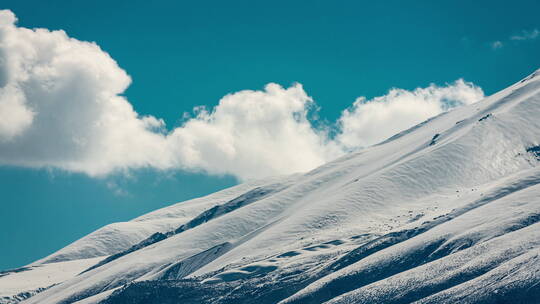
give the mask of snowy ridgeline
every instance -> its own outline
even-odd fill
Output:
[[[0,273],[0,303],[117,303],[445,303],[540,303],[540,78],[537,73],[481,102],[445,113],[373,147],[348,155],[305,174],[246,183],[205,197],[173,205],[124,223],[111,224],[77,241],[54,254],[21,269]]]

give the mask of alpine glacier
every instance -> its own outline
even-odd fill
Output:
[[[250,182],[201,198],[176,204],[147,214],[128,222],[108,225],[49,256],[24,267],[0,273],[0,303],[179,303],[539,303],[540,296],[540,69],[527,78],[479,102],[444,113],[396,135],[379,144],[345,156],[307,173]]]

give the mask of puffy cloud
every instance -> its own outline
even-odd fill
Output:
[[[0,92],[0,141],[6,141],[17,135],[30,126],[33,120],[34,114],[31,109],[25,106],[24,101],[24,97],[19,90],[12,87],[5,86]]]
[[[0,11],[0,163],[33,167],[49,166],[96,175],[107,173],[114,169],[147,166],[166,168],[169,160],[159,157],[165,153],[165,137],[153,129],[161,127],[162,122],[152,117],[139,117],[127,100],[121,95],[131,82],[129,77],[110,56],[93,43],[83,42],[68,37],[65,32],[21,28],[14,25],[16,19],[11,11]]]
[[[140,116],[122,94],[130,84],[130,78],[107,53],[94,43],[84,42],[68,37],[65,32],[23,28],[15,26],[16,18],[10,11],[0,11],[0,165],[13,165],[37,168],[50,167],[97,176],[103,176],[112,172],[147,167],[162,170],[200,170],[213,174],[232,174],[240,179],[244,179],[309,170],[344,153],[350,149],[372,144],[451,107],[472,102],[483,97],[480,89],[460,80],[445,87],[432,86],[412,91],[394,89],[387,95],[370,100],[358,99],[351,108],[345,111],[338,123],[340,129],[335,139],[308,117],[315,104],[298,83],[286,89],[276,84],[269,84],[261,91],[243,91],[225,96],[214,109],[197,108],[195,115],[173,130],[167,130],[163,121],[153,116]]]
[[[350,109],[344,110],[339,121],[341,128],[341,133],[336,137],[341,146],[351,149],[375,144],[403,130],[413,126],[427,119],[451,108],[475,102],[484,97],[483,91],[477,87],[460,79],[442,88],[433,84],[426,88],[418,88],[412,91],[400,89],[393,89],[386,95],[367,100],[363,97],[358,98]]]
[[[172,132],[168,137],[171,149],[178,152],[178,162],[190,168],[201,168],[208,172],[230,173],[243,178],[248,178],[303,171],[311,169],[341,154],[335,144],[329,140],[324,131],[314,129],[307,117],[308,111],[313,102],[307,95],[300,84],[296,84],[286,89],[271,83],[266,86],[264,91],[243,91],[225,96],[213,111],[200,110],[197,116]]]

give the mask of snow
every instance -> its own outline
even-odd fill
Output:
[[[91,259],[86,259],[54,263],[45,264],[37,266],[30,266],[10,272],[0,274],[0,304],[4,301],[8,302],[7,299],[22,293],[48,287],[57,284],[73,277],[89,266],[98,262],[102,258],[93,258]]]
[[[127,249],[148,237],[155,232],[166,232],[187,222],[204,210],[223,203],[239,195],[248,190],[259,186],[264,183],[272,182],[275,178],[261,180],[257,180],[220,191],[207,196],[175,204],[152,212],[134,219],[128,222],[120,222],[110,224],[88,235],[45,258],[36,262],[39,263],[45,263],[78,259],[84,259],[94,257],[102,257],[117,253]]]
[[[114,256],[101,265],[81,274],[62,277],[62,282],[27,299],[25,303],[87,302],[92,303],[113,301],[156,303],[173,297],[179,301],[204,302],[209,296],[215,303],[338,303],[407,302],[438,303],[506,301],[510,296],[526,301],[540,295],[536,283],[540,278],[537,257],[540,247],[540,168],[535,149],[540,143],[540,79],[533,74],[514,85],[477,103],[444,113],[372,147],[348,155],[305,174],[251,182],[205,197],[173,205],[142,216],[129,222],[109,225],[32,265],[40,266],[60,264],[51,261],[79,262],[81,258]],[[29,289],[48,286],[36,281]],[[2,278],[18,280],[14,273]],[[160,238],[150,237],[158,231]]]

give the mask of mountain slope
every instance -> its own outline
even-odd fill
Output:
[[[354,303],[449,303],[462,302],[489,303],[511,299],[515,302],[533,302],[540,299],[538,257],[540,250],[540,102],[540,76],[538,71],[522,81],[478,103],[442,114],[370,148],[348,155],[305,174],[242,185],[209,197],[175,205],[139,218],[127,225],[144,228],[118,230],[114,233],[104,233],[100,230],[36,264],[71,261],[98,256],[100,261],[76,275],[27,299],[24,303],[205,303]],[[104,240],[104,235],[110,235],[121,246],[111,247]]]

